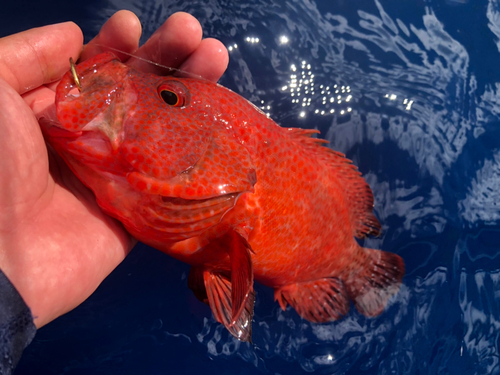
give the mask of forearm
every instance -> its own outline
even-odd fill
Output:
[[[20,295],[0,269],[0,374],[10,375],[20,359],[23,350],[27,347],[34,337],[36,332],[36,328],[29,308],[25,303]]]

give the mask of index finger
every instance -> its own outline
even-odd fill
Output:
[[[166,66],[172,68],[177,68],[197,49],[201,42],[202,38],[202,29],[200,24],[197,19],[187,13],[179,12],[170,16],[155,32],[144,45],[140,47],[136,54],[137,56]],[[154,73],[158,74],[156,67],[138,59],[130,60],[130,64],[141,71]]]
[[[169,17],[165,22],[136,53],[137,56],[163,65],[172,68],[177,68],[189,74],[193,74],[215,82],[222,76],[228,65],[228,56],[227,49],[220,41],[210,38],[202,40],[202,28],[198,20],[188,13],[178,12]],[[128,64],[142,71],[158,74],[164,74],[166,70],[138,59],[130,59]]]
[[[76,60],[83,46],[83,34],[79,27],[71,21],[32,29],[5,37],[0,39],[0,76],[20,94],[24,93],[35,88],[57,80],[68,70],[70,56]]]
[[[126,10],[121,10],[112,15],[101,28],[98,35],[85,45],[84,49],[80,57],[80,61],[84,61],[98,54],[107,50],[106,47],[113,48],[112,52],[116,54],[122,61],[127,61],[129,57],[128,54],[134,53],[138,48],[142,30],[141,24],[138,18],[133,12]],[[120,53],[116,51],[125,52]]]

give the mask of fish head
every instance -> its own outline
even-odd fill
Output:
[[[248,151],[230,131],[227,121],[222,121],[217,103],[218,90],[224,89],[214,83],[198,79],[186,79],[141,72],[123,63],[109,51],[77,65],[74,73],[68,71],[56,89],[56,107],[58,123],[45,127],[46,137],[59,153],[78,160],[79,165],[83,164],[100,172],[105,172],[128,178],[129,183],[138,190],[182,199],[205,199],[222,195],[252,191],[256,180],[256,174]]]

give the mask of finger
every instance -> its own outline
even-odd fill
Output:
[[[28,30],[20,33],[5,37],[0,39],[0,76],[19,93],[23,93],[47,83],[57,80],[69,69],[69,57],[77,58],[82,48],[83,36],[79,27],[71,22],[67,22]]]
[[[136,53],[137,56],[164,65],[168,67],[177,68],[182,65],[187,58],[193,53],[200,44],[202,36],[202,29],[200,23],[192,16],[183,12],[178,12],[169,17],[165,22]],[[164,73],[164,70],[160,71],[158,67],[141,60],[135,59],[131,59],[130,65],[142,71],[159,74]]]
[[[106,46],[127,53],[134,53],[138,48],[140,39],[142,32],[142,28],[139,20],[134,13],[126,10],[122,10],[115,13],[102,27],[98,35],[86,45],[80,57],[81,62],[108,49],[101,47]],[[113,50],[112,52],[116,54],[122,61],[127,61],[129,56],[125,54],[121,54]]]
[[[55,87],[49,86],[42,86],[30,91],[26,93],[22,96],[25,102],[32,111],[38,120],[43,117],[45,121],[52,122],[58,122],[54,104],[55,100]]]
[[[215,82],[218,81],[227,68],[229,60],[228,52],[225,46],[220,41],[210,38],[202,40],[202,41],[198,47],[179,68],[182,72],[178,75],[184,76],[183,72],[191,73],[186,76],[193,74]]]

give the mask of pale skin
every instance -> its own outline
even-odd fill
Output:
[[[142,47],[137,48],[141,32],[140,22],[134,14],[128,11],[119,11],[104,24],[98,36],[83,48],[83,33],[76,24],[70,22],[33,29],[0,39],[0,268],[15,286],[31,310],[38,328],[73,309],[90,296],[108,274],[125,258],[136,242],[117,221],[104,214],[99,208],[92,193],[80,183],[59,158],[47,149],[37,119],[48,108],[54,104],[55,90],[58,80],[69,68],[68,58],[85,60],[100,52],[100,48],[96,43],[105,45],[216,81],[220,78],[228,65],[228,53],[223,44],[215,39],[202,39],[202,31],[198,20],[185,13],[177,13],[171,16]],[[134,64],[145,70],[152,69],[146,64],[135,60]]]

